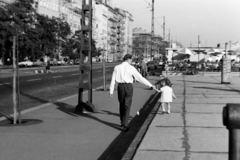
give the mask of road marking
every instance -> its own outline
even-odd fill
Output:
[[[71,74],[74,75],[79,75],[79,73],[75,74]]]
[[[41,80],[43,79],[33,79],[29,80],[26,80],[30,82],[32,81],[36,81]]]
[[[51,77],[54,78],[61,78],[63,76],[54,76],[56,77]]]

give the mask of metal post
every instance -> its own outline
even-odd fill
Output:
[[[154,30],[154,0],[152,0],[152,21],[151,34],[151,47],[150,52],[151,60],[153,60],[153,56],[152,53],[153,55],[152,50],[153,44]]]
[[[199,63],[200,55],[200,36],[198,34],[198,61]]]
[[[19,49],[18,51],[19,43],[19,37],[17,33],[16,40],[16,47],[17,45],[16,50],[16,74],[17,80],[16,78],[17,86],[16,84],[17,88],[17,99],[18,117],[19,124],[20,124],[22,123],[21,116],[20,106],[19,101],[20,101],[19,94],[20,96],[19,81],[19,68],[18,64],[19,60]]]
[[[88,33],[89,34],[88,38],[89,36],[89,41],[88,45],[89,47],[88,58],[90,67],[88,80],[89,84],[88,82],[89,87],[88,94],[88,103],[92,104],[92,12],[93,14],[92,9],[92,0],[89,0],[89,26],[90,29]]]
[[[199,63],[200,55],[200,36],[198,34],[198,67],[199,67]],[[199,68],[198,68],[198,69],[199,69]]]
[[[105,56],[105,48],[104,46],[103,57],[102,63],[103,67],[103,91],[106,91],[106,69]]]
[[[240,104],[227,104],[223,109],[222,118],[223,116],[223,124],[229,131],[229,147],[228,160],[239,160],[240,158],[240,115]]]
[[[163,18],[163,40],[165,40],[165,15]]]
[[[87,0],[83,0],[82,3],[82,20],[81,27],[82,25],[81,36],[81,46],[80,57],[79,72],[80,70],[79,79],[78,104],[76,107],[76,112],[83,112],[83,109],[85,109],[92,112],[94,111],[94,107],[92,104],[92,0],[89,0],[89,4],[87,6],[86,1]],[[87,103],[84,103],[83,100],[83,91],[84,89],[88,89],[88,99]],[[83,84],[84,70],[89,71],[88,76],[88,84]],[[88,52],[88,58],[89,63],[88,66],[84,64],[84,54],[87,54]],[[86,25],[86,19],[85,19],[87,15],[89,15],[88,20],[89,18],[88,25]],[[88,42],[87,46],[85,43],[86,43],[85,39],[88,38]]]
[[[18,104],[19,104],[18,101],[18,91],[17,87],[18,89],[17,78],[17,66],[16,61],[17,63],[16,58],[16,36],[14,36],[13,39],[13,58],[12,56],[13,60],[13,119],[14,117],[13,122],[13,124],[17,124],[18,122],[18,109],[19,111]]]

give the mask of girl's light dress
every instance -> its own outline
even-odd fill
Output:
[[[166,85],[167,86],[162,86],[164,87],[160,88],[161,94],[160,102],[172,102],[173,100],[172,99],[173,93],[172,95],[173,91],[172,88]]]

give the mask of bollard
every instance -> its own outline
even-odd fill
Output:
[[[226,56],[222,58],[221,71],[221,84],[230,84],[231,67],[231,58],[228,57],[230,56]]]
[[[228,154],[229,160],[239,160],[240,158],[240,104],[227,104],[223,109],[223,124],[229,131],[229,152]]]

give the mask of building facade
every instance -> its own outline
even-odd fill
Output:
[[[100,48],[105,50],[104,55],[105,59],[117,60],[122,58],[126,53],[132,54],[132,29],[133,19],[132,15],[128,12],[119,8],[113,8],[113,0],[92,0],[93,15],[92,18],[92,36],[96,44],[96,48]],[[44,15],[50,18],[59,18],[67,22],[71,28],[72,36],[77,31],[81,30],[81,22],[82,0],[34,0],[34,6],[38,14]],[[0,2],[6,3],[6,1],[11,2],[15,0],[0,0]],[[85,22],[88,23],[88,18]]]
[[[161,57],[165,55],[165,48],[167,48],[168,44],[165,40],[164,42],[161,36],[154,35],[154,37],[152,38],[150,33],[145,30],[144,30],[141,28],[136,28],[134,29],[133,30],[133,51],[132,51],[134,56],[153,57]]]
[[[128,53],[128,54],[132,54],[132,28],[133,20],[132,15],[128,12],[119,8],[115,8],[116,11],[118,15],[118,20],[117,29],[118,27],[117,36],[117,59],[121,59],[124,55]]]

